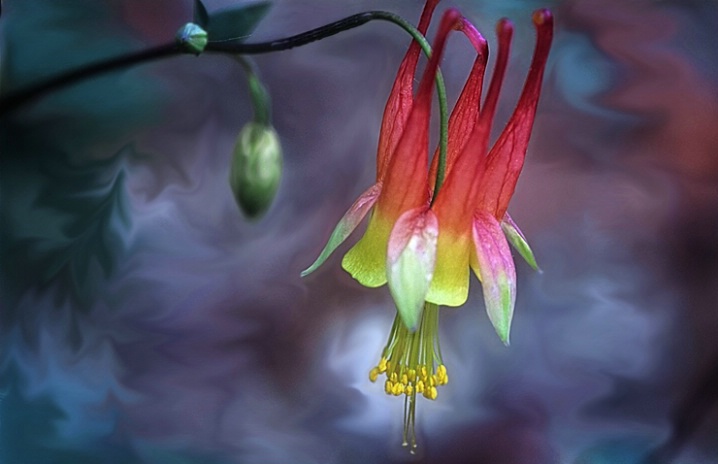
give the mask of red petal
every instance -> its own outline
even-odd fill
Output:
[[[551,13],[546,9],[536,11],[532,17],[537,29],[537,41],[529,73],[517,106],[506,127],[490,152],[486,161],[486,172],[481,181],[483,185],[479,199],[482,209],[490,211],[498,218],[503,217],[515,188],[517,180],[522,169],[540,94],[543,75],[553,37],[553,19]]]
[[[467,142],[478,119],[483,81],[488,55],[488,48],[486,40],[480,33],[466,18],[462,18],[459,28],[471,42],[478,54],[461,94],[452,112],[449,120],[448,145],[445,171],[445,175],[449,172],[459,154]],[[439,154],[439,148],[434,154],[429,177],[430,186],[433,191],[438,168]]]
[[[492,122],[508,59],[510,44],[513,32],[513,25],[506,19],[502,19],[497,25],[497,32],[499,40],[499,49],[495,69],[492,77],[487,96],[474,129],[465,147],[458,156],[451,170],[447,175],[446,180],[435,201],[435,208],[442,223],[449,221],[454,228],[467,223],[466,216],[475,209],[476,205],[473,201],[484,187],[481,180],[485,166],[485,161]]]
[[[385,174],[386,168],[400,138],[408,118],[413,102],[413,82],[421,49],[418,43],[412,40],[408,50],[401,64],[385,107],[379,139],[377,158],[377,181],[381,181]],[[422,34],[426,34],[431,18],[439,0],[427,0],[417,28]]]
[[[513,31],[513,25],[508,19],[504,18],[497,23],[496,31],[499,43],[499,48],[498,55],[490,85],[487,93],[487,97],[481,112],[477,137],[472,143],[477,142],[479,147],[478,149],[482,154],[488,152],[488,142],[499,96],[503,82],[508,61]]]
[[[396,217],[407,209],[427,205],[429,198],[427,178],[429,126],[432,91],[435,77],[448,35],[461,17],[457,9],[449,9],[444,14],[434,43],[432,56],[424,72],[415,103],[412,108],[405,128],[389,163],[383,189],[377,207],[389,217]]]

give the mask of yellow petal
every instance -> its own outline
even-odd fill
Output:
[[[468,297],[469,281],[469,259],[471,251],[471,241],[468,235],[458,235],[441,228],[441,222],[440,227],[437,250],[437,258],[432,282],[426,298],[428,302],[444,306],[460,306],[465,303]]]
[[[381,218],[379,214],[374,210],[364,236],[347,252],[342,261],[342,267],[355,279],[361,284],[368,287],[378,287],[383,285],[387,282],[386,271],[386,261],[388,240],[393,224]]]

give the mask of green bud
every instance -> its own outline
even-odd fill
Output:
[[[253,218],[260,216],[268,209],[276,193],[282,175],[282,151],[278,136],[271,126],[251,122],[246,125],[240,133],[235,144],[230,171],[230,184],[238,205],[248,217]]]
[[[176,42],[181,46],[184,52],[198,55],[203,52],[208,42],[208,37],[207,32],[198,25],[193,23],[187,23],[178,30],[175,37]]]

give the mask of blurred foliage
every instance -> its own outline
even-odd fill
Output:
[[[211,41],[217,41],[235,39],[246,39],[252,32],[260,21],[266,14],[271,6],[270,2],[259,2],[254,4],[244,5],[223,9],[208,15],[203,6],[195,8],[195,17],[197,21],[207,21],[204,25],[200,22],[196,23],[208,30],[209,37]],[[194,5],[201,4],[198,0]]]
[[[161,88],[161,82],[144,67],[100,76],[77,84],[42,98],[3,118],[0,127],[0,256],[3,268],[0,283],[3,309],[0,322],[6,327],[19,322],[31,323],[35,314],[21,314],[19,302],[29,292],[53,289],[56,308],[69,301],[74,310],[87,311],[96,299],[98,288],[116,270],[126,250],[131,214],[126,196],[127,159],[135,155],[132,142],[144,128],[159,121],[170,96]],[[145,47],[117,19],[116,11],[103,2],[37,0],[33,2],[16,2],[3,13],[2,91],[15,90],[78,66]],[[41,311],[25,305],[23,311]]]
[[[63,424],[70,419],[70,415],[87,414],[87,411],[64,411],[55,397],[59,385],[52,385],[53,378],[48,379],[51,388],[35,391],[28,390],[28,379],[17,362],[6,362],[0,374],[0,463],[35,464],[122,464],[137,463],[162,464],[218,464],[225,462],[209,453],[185,449],[182,445],[169,449],[141,440],[133,440],[130,445],[122,439],[122,415],[108,412],[114,419],[102,429],[93,428],[93,423],[84,423],[71,434]],[[105,404],[98,405],[98,409],[112,408],[113,400],[109,398]]]

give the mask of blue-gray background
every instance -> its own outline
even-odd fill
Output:
[[[373,180],[375,148],[383,105],[409,39],[389,23],[373,23],[303,48],[256,58],[273,98],[273,116],[285,151],[285,175],[275,203],[262,221],[248,222],[236,208],[226,178],[235,135],[251,115],[243,75],[237,63],[225,56],[178,57],[107,75],[44,98],[0,121],[0,178],[2,274],[0,384],[0,460],[3,464],[88,463],[317,463],[399,462],[408,458],[400,448],[401,402],[366,380],[381,351],[394,311],[387,291],[364,289],[344,273],[336,256],[307,280],[298,275],[314,258],[342,213]],[[483,312],[479,284],[463,308],[442,311],[442,346],[451,378],[437,401],[419,404],[420,462],[533,464],[554,463],[610,464],[673,459],[682,464],[718,462],[718,47],[718,5],[715,1],[582,0],[562,1],[462,1],[442,3],[461,7],[495,45],[494,24],[503,15],[516,22],[514,49],[500,109],[499,130],[515,103],[530,60],[534,36],[529,14],[540,5],[553,7],[557,32],[527,162],[510,210],[530,240],[544,272],[539,275],[520,262],[517,304],[511,348],[502,347]],[[191,2],[129,0],[7,1],[2,5],[0,83],[3,93],[89,61],[163,43],[191,16]],[[279,1],[248,40],[256,42],[291,35],[364,9],[388,9],[416,21],[420,2]],[[456,98],[474,56],[459,35],[451,39],[443,65],[451,100]],[[232,2],[206,1],[211,12]]]

